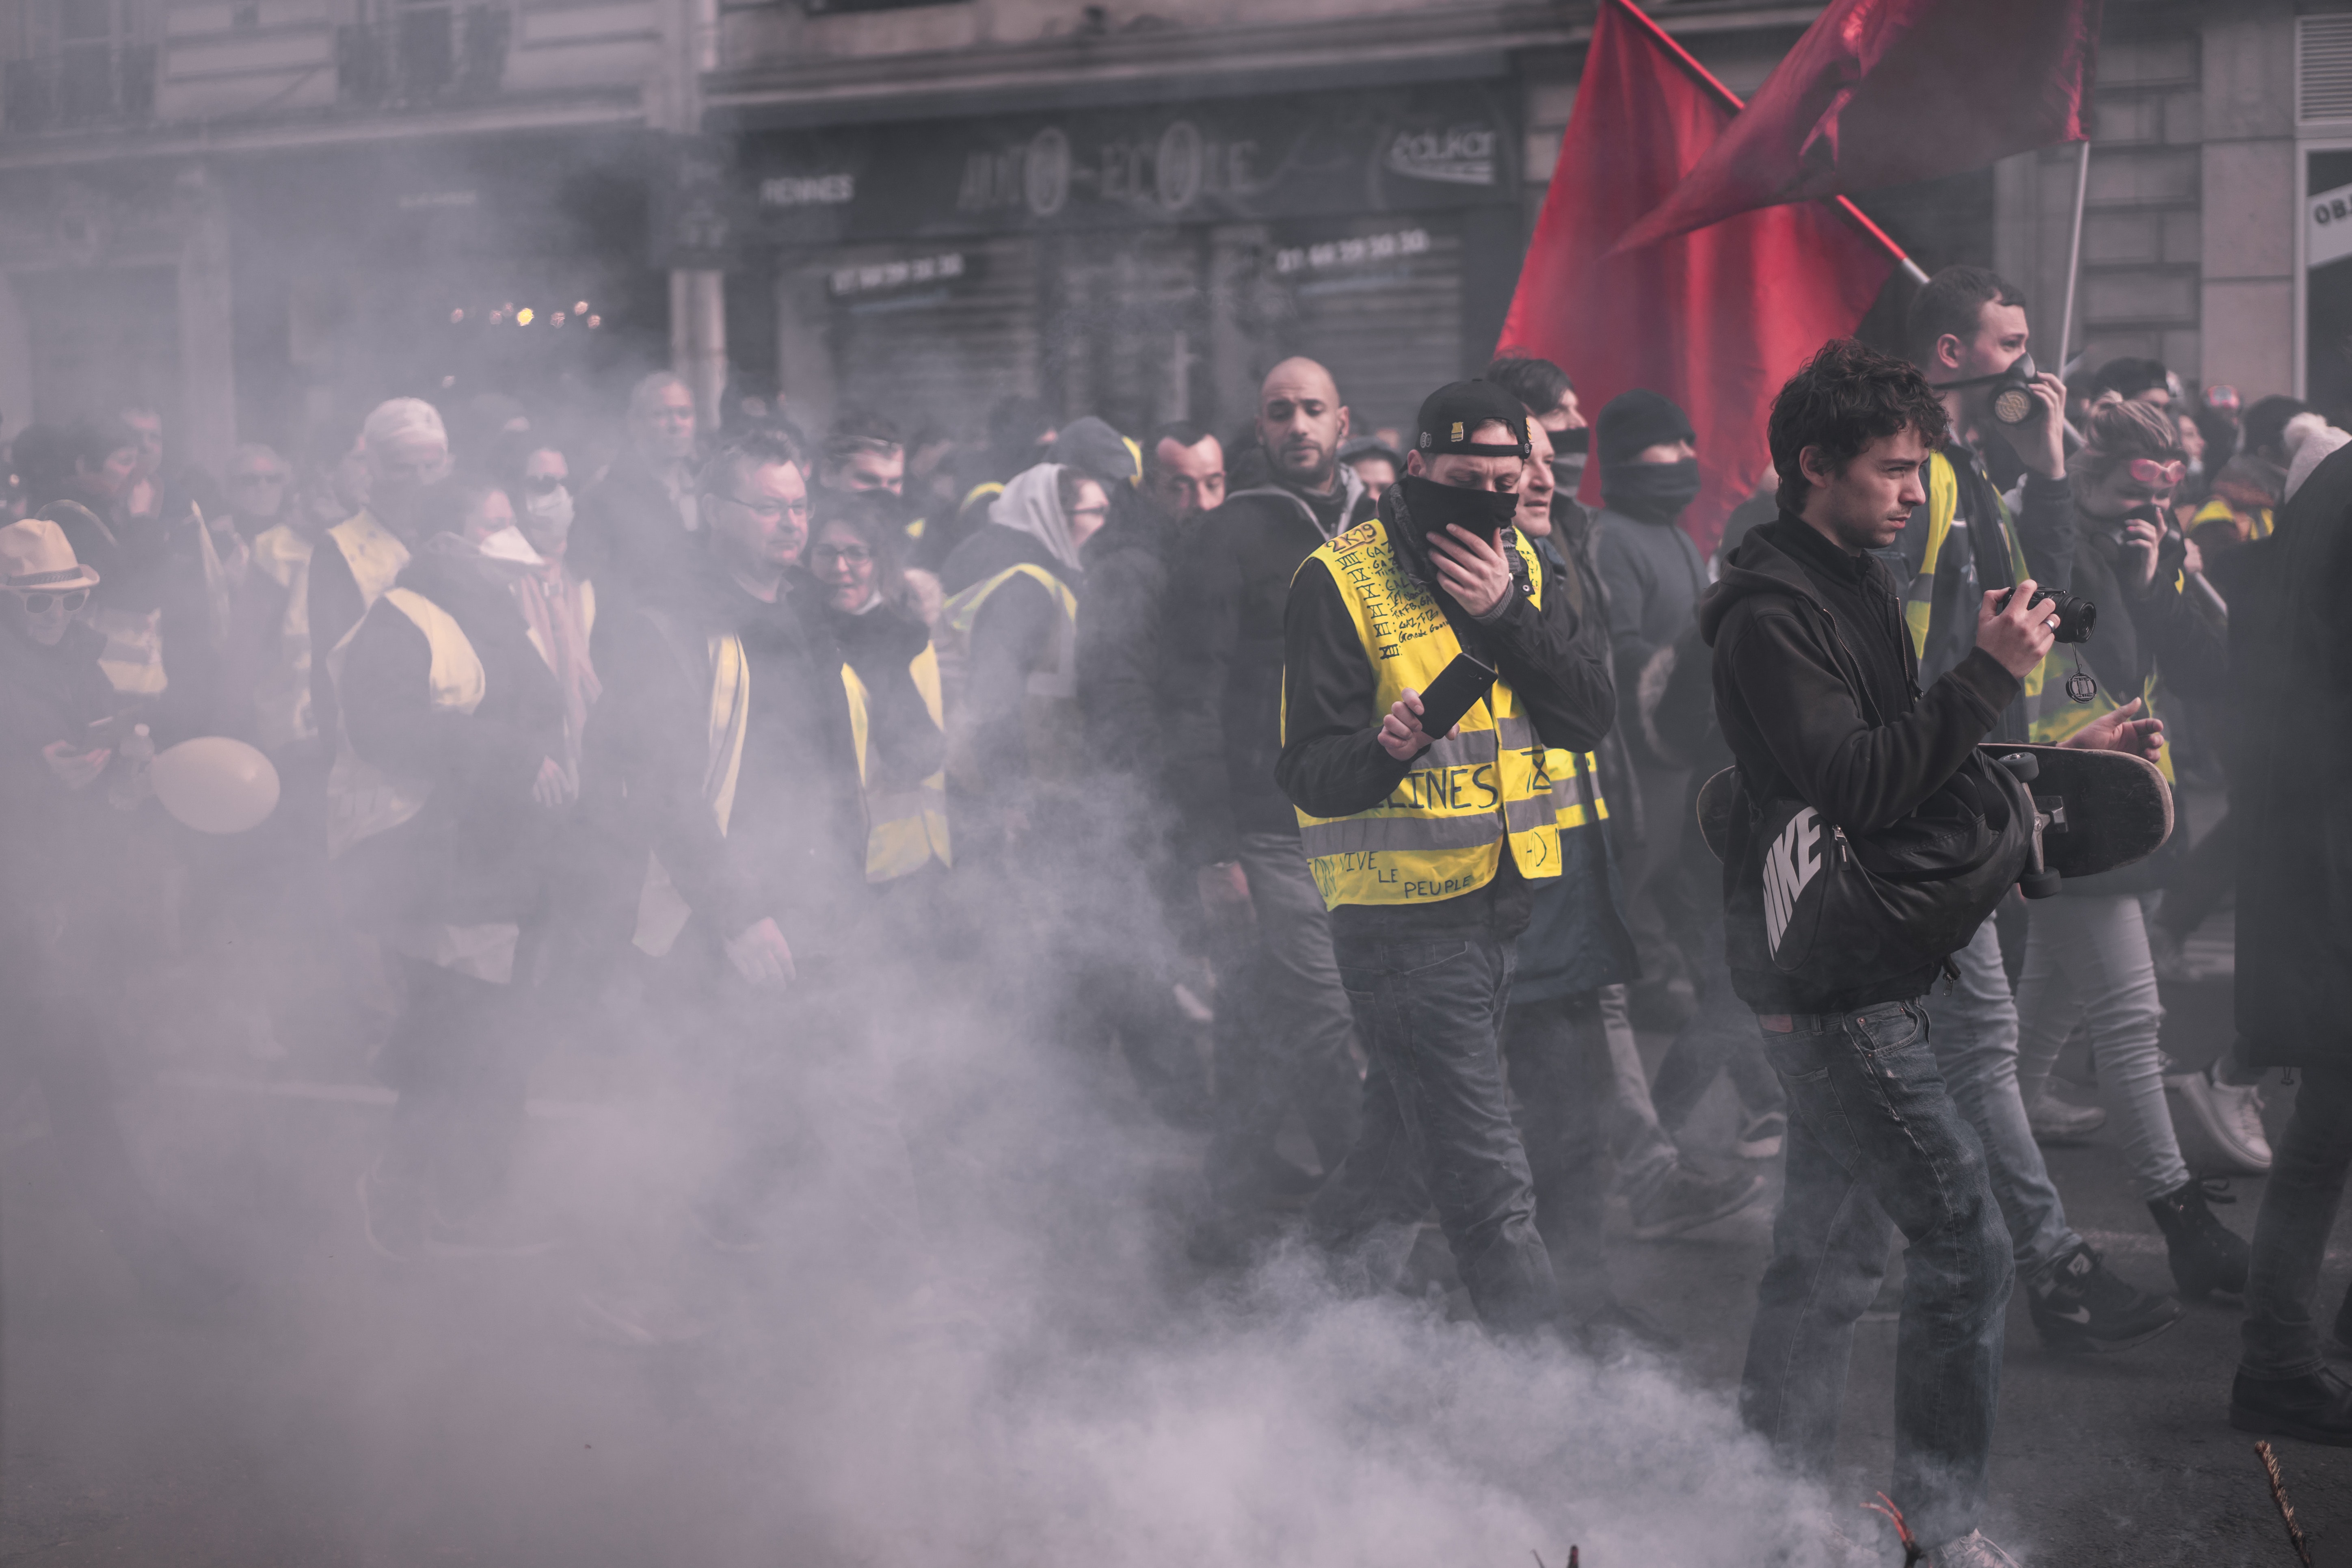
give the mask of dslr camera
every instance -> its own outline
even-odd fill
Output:
[[[2037,587],[2029,604],[2029,608],[2049,604],[2057,619],[2053,639],[2060,644],[2078,644],[2089,641],[2095,625],[2096,606],[2091,601],[2072,594]],[[2013,596],[2014,588],[2003,594],[1995,605],[1996,612],[2005,611]]]

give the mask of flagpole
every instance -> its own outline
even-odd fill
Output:
[[[2087,187],[2087,173],[2091,144],[2086,134],[2081,142],[2072,219],[2070,244],[2062,324],[2057,344],[2056,367],[2063,373],[2070,349],[2079,274]]]

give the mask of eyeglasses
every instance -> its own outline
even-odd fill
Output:
[[[54,602],[61,602],[64,611],[68,615],[79,612],[90,596],[88,587],[62,592],[13,590],[27,615],[39,615],[47,613]]]
[[[712,499],[724,500],[742,509],[766,524],[773,525],[788,516],[804,522],[810,512],[810,503],[805,498],[783,502],[752,502],[730,494],[718,493]]]
[[[862,545],[819,545],[811,552],[814,563],[838,563],[861,565],[870,563],[873,558],[870,551]]]
[[[2177,485],[2186,477],[2187,468],[2184,460],[2162,462],[2148,458],[2132,458],[2126,466],[2132,479],[2143,484],[2154,487],[2168,487]]]

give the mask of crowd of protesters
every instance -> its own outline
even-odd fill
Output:
[[[917,992],[948,984],[1080,1057],[1116,1051],[1151,1111],[1203,1137],[1191,1253],[1203,1268],[1242,1264],[1306,1210],[1305,1231],[1365,1289],[1395,1284],[1433,1208],[1477,1310],[1498,1328],[1552,1322],[1604,1353],[1675,1342],[1610,1283],[1600,1237],[1612,1192],[1642,1241],[1693,1231],[1757,1203],[1790,1135],[1789,1100],[1727,970],[1721,870],[1697,828],[1698,786],[1728,762],[1699,612],[1729,552],[1778,510],[1769,473],[1709,556],[1683,524],[1700,487],[1693,426],[1668,397],[1637,389],[1588,413],[1559,366],[1508,353],[1399,430],[1361,431],[1330,372],[1307,358],[1273,365],[1246,428],[1120,430],[1008,398],[965,443],[847,407],[816,429],[737,405],[713,432],[675,374],[635,384],[615,444],[503,398],[390,398],[292,454],[241,446],[214,477],[173,460],[168,430],[141,407],[16,437],[0,662],[0,962],[76,1191],[157,1290],[205,1288],[123,1145],[95,1040],[142,942],[214,956],[243,1047],[267,1069],[364,1063],[398,1100],[351,1203],[351,1226],[392,1261],[535,1253],[557,1244],[505,1203],[533,1064],[555,1043],[668,1013],[709,1037],[698,1070],[730,1152],[692,1211],[714,1248],[762,1246],[778,1184],[818,1179],[859,1195],[877,1279],[921,1276],[920,1163],[893,1131],[892,1087],[864,1047]],[[2120,711],[2167,721],[2164,770],[2220,786],[2231,758],[2226,611],[2237,564],[2341,433],[2294,400],[2189,387],[2158,362],[2127,359],[2024,384],[2034,417],[1996,420],[1990,398],[2030,338],[2025,300],[1992,273],[1952,268],[1912,308],[1909,354],[1948,416],[1912,520],[1885,551],[1923,689],[1970,654],[1980,593],[2030,577],[2096,600],[2095,700],[2063,700],[2071,650],[2024,679],[1994,738],[2056,742]],[[2245,1290],[2248,1243],[2213,1213],[2216,1173],[2267,1172],[2258,1054],[2184,1071],[2158,1048],[2159,988],[2233,884],[2228,818],[2147,862],[1988,920],[1928,1002],[1937,1064],[1983,1152],[2018,1282],[2053,1347],[2126,1349],[2180,1317],[2177,1294],[2117,1277],[2068,1222],[2040,1149],[2112,1122],[2181,1297]],[[1471,891],[1410,918],[1385,905],[1346,847],[1425,842],[1347,832],[1423,752],[1478,741],[1422,734],[1386,671],[1365,679],[1366,604],[1349,576],[1371,559],[1467,611],[1444,637],[1499,660],[1485,756],[1531,723],[1547,760],[1526,792],[1561,871],[1537,876],[1515,795]],[[279,804],[263,826],[229,839],[182,832],[147,801],[150,758],[200,735],[246,740],[275,764]],[[1509,549],[1419,546],[1451,489],[1478,495]],[[1723,1075],[1737,1108],[1732,1137],[1694,1147],[1692,1113]],[[2100,1107],[2047,1092],[2073,1040],[2086,1043]],[[1488,1006],[1486,1075],[1432,1042]],[[1484,957],[1477,974],[1412,959],[1460,938]],[[1869,1305],[1875,1267],[1857,1273],[1832,1335]],[[2210,1164],[2191,1173],[2174,1118],[2193,1120]],[[1429,876],[1461,853],[1430,816]],[[1672,1037],[1653,1077],[1635,1028]]]

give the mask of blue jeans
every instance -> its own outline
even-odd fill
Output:
[[[1993,1191],[2011,1237],[2019,1275],[2031,1281],[2082,1244],[2071,1227],[2030,1126],[2019,1084],[2019,1017],[2004,969],[1994,921],[1988,917],[1966,949],[1952,955],[1960,973],[1949,995],[1934,991],[1927,999],[1936,1062],[1947,1079],[1951,1096],[1977,1132],[1989,1164]]]
[[[1538,1230],[1532,1177],[1506,1091],[1499,1037],[1515,963],[1515,943],[1477,929],[1441,935],[1401,925],[1394,935],[1333,924],[1340,976],[1370,1060],[1358,1141],[1316,1196],[1307,1219],[1310,1237],[1339,1259],[1343,1280],[1362,1290],[1391,1284],[1423,1213],[1433,1203],[1459,1273],[1485,1324],[1499,1332],[1527,1332],[1545,1327],[1559,1314],[1559,1295],[1548,1253]]]
[[[2263,1191],[2252,1242],[2240,1371],[2251,1378],[2269,1380],[2308,1375],[2324,1365],[2313,1305],[2328,1239],[2352,1165],[2352,1073],[2339,1068],[2300,1068],[2294,1106]]]
[[[1983,1501],[2003,1345],[2004,1311],[2013,1281],[2010,1238],[1990,1189],[1979,1142],[1939,1077],[1921,1003],[1887,1003],[1848,1014],[1761,1018],[1764,1048],[1789,1098],[1785,1187],[1751,1333],[1740,1394],[1742,1417],[1796,1468],[1824,1475],[1832,1462],[1855,1322],[1875,1295],[1897,1230],[1909,1241],[1895,1369],[1895,1449],[1892,1494],[1923,1544],[1932,1547],[1972,1531]]]

